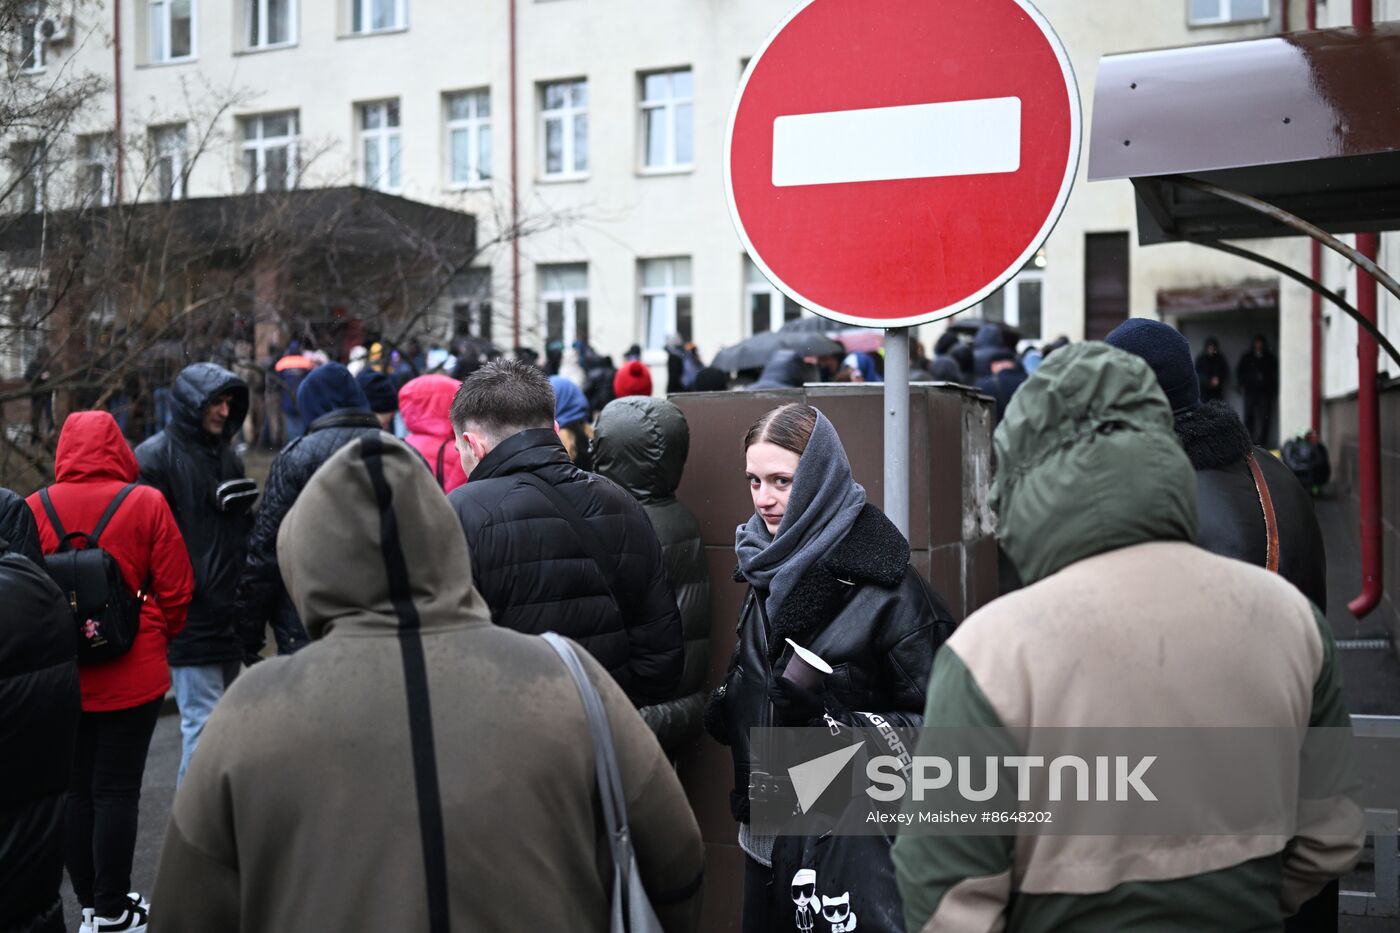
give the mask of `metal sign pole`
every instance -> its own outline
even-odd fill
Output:
[[[909,328],[886,329],[884,345],[884,512],[904,536],[909,538],[909,382],[910,360]]]

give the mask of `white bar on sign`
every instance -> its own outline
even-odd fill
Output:
[[[1004,173],[1020,169],[1021,101],[1016,97],[995,98],[783,116],[774,119],[773,138],[772,183],[776,187]]]

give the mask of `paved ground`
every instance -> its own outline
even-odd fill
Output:
[[[149,895],[153,887],[156,866],[173,795],[180,752],[178,716],[166,715],[158,723],[149,758],[143,790],[140,826],[133,876],[133,888]],[[1328,551],[1330,620],[1339,640],[1385,637],[1383,621],[1375,617],[1358,623],[1347,614],[1345,604],[1359,590],[1359,561],[1355,530],[1342,504],[1324,501],[1317,507]],[[1339,652],[1349,706],[1355,714],[1400,715],[1400,662],[1389,647],[1382,649],[1350,649]],[[1400,920],[1342,917],[1340,929],[1345,933],[1394,933],[1400,929]],[[65,910],[71,929],[76,929],[79,911],[65,880]],[[1363,889],[1371,879],[1365,870],[1342,884],[1344,889]]]

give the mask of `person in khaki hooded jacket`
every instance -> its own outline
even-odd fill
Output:
[[[1014,737],[1059,727],[1283,730],[1349,732],[1332,634],[1322,614],[1280,575],[1197,548],[1196,476],[1174,433],[1172,411],[1151,370],[1141,358],[1096,341],[1056,351],[1019,390],[994,435],[997,475],[991,489],[999,539],[1026,585],[972,614],[938,653],[930,681],[919,755],[939,743],[938,728],[1001,730]],[[1267,830],[1209,779],[1176,790],[1189,795],[1194,828],[1169,836],[1137,834],[1120,808],[1118,832],[1034,834],[992,835],[920,835],[903,829],[892,853],[909,933],[1091,933],[1126,930],[1178,933],[1262,933],[1282,930],[1284,918],[1357,862],[1365,833],[1359,806],[1343,794],[1301,796],[1298,775],[1285,767],[1261,773],[1249,796],[1273,827],[1297,815],[1291,835]]]
[[[591,740],[579,694],[563,663],[543,639],[492,626],[486,604],[472,584],[468,551],[454,512],[415,452],[394,438],[376,434],[348,444],[319,469],[281,525],[278,559],[289,592],[313,641],[304,651],[259,665],[237,680],[213,714],[174,804],[153,899],[152,933],[344,930],[447,931],[490,930],[607,930],[611,872],[600,859],[600,815]],[[698,919],[703,850],[695,819],[661,749],[620,688],[586,652],[577,652],[604,701],[616,745],[640,876],[667,931],[692,931]]]

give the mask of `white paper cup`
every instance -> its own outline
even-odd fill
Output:
[[[788,638],[786,643],[793,649],[793,653],[781,676],[798,686],[809,690],[819,688],[826,677],[833,673],[833,668],[818,655]]]

